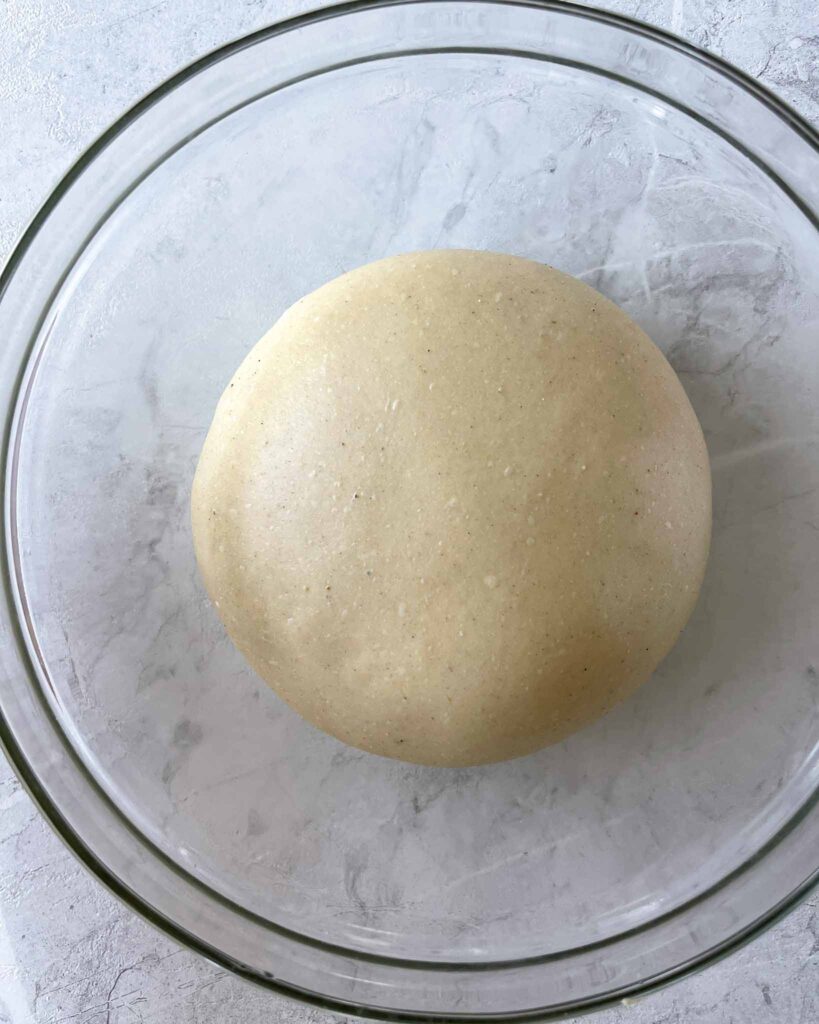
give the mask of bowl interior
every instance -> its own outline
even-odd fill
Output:
[[[708,125],[628,84],[583,69],[500,53],[447,53],[392,55],[295,82],[241,108],[180,147],[113,208],[51,301],[48,328],[19,435],[16,533],[25,606],[54,709],[92,775],[149,841],[207,886],[254,914],[337,945],[409,959],[497,961],[562,951],[636,929],[721,881],[782,827],[819,783],[819,669],[814,611],[819,605],[819,371],[814,324],[819,293],[819,246],[815,229],[767,172]],[[227,640],[198,580],[189,527],[189,491],[196,460],[218,396],[245,352],[292,301],[337,274],[391,253],[433,247],[482,247],[534,258],[579,276],[622,305],[669,355],[701,419],[713,462],[715,524],[710,566],[698,609],[678,645],[642,691],[603,720],[560,745],[518,761],[470,770],[428,770],[353,751],[307,725],[256,678]]]

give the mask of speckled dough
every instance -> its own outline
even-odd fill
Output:
[[[581,282],[535,262],[489,253],[443,250],[391,258],[343,275],[295,304],[249,353],[219,402],[192,487],[194,540],[203,578],[232,640],[271,687],[311,722],[358,748],[423,764],[466,765],[517,757],[561,738],[603,714],[644,682],[678,637],[695,603],[708,553],[711,513],[710,472],[702,431],[678,379],[655,345],[620,309]]]

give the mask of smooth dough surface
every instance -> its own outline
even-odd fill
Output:
[[[335,279],[292,306],[246,357],[219,402],[194,478],[192,509],[195,548],[204,581],[232,640],[262,678],[309,721],[353,746],[387,756],[433,765],[470,765],[523,755],[565,736],[598,717],[642,684],[676,640],[696,603],[710,540],[711,492],[708,457],[700,426],[676,375],[655,345],[620,309],[578,280],[532,261],[484,252],[441,250],[388,258]]]

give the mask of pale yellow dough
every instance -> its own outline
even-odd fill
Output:
[[[192,514],[196,553],[205,583],[231,638],[260,676],[309,721],[351,745],[386,756],[430,765],[469,765],[525,755],[591,722],[641,685],[675,642],[697,599],[710,543],[711,493],[708,457],[700,426],[677,377],[656,346],[619,308],[577,280],[535,262],[483,252],[441,250],[387,258],[334,280],[292,306],[246,357],[220,401],[195,474]]]

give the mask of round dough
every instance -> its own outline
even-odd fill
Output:
[[[564,737],[599,716],[642,684],[675,642],[694,605],[703,575],[710,538],[711,498],[708,457],[700,426],[676,375],[655,345],[618,307],[578,280],[535,262],[487,252],[440,250],[388,258],[335,279],[292,306],[246,357],[219,403],[194,480],[192,513],[196,553],[206,585],[231,638],[260,676],[309,721],[353,746],[387,756],[430,765],[469,765],[521,756]]]

